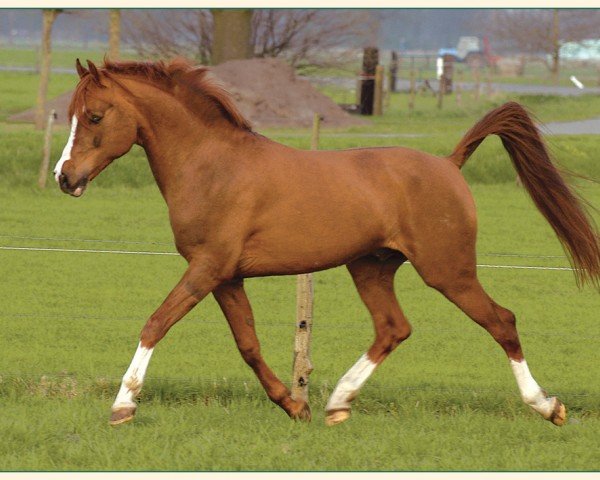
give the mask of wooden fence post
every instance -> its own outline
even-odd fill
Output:
[[[446,86],[446,78],[442,73],[442,75],[439,80],[437,96],[437,107],[438,109],[442,109],[443,103],[443,99]]]
[[[397,74],[399,66],[399,61],[397,52],[393,51],[391,53],[391,59],[389,69],[389,86],[388,88],[389,92],[395,93],[397,91],[396,87],[397,79]]]
[[[382,115],[383,111],[383,87],[384,73],[384,69],[383,65],[377,65],[375,73],[375,87],[374,96],[373,115]]]
[[[56,113],[53,108],[48,116],[44,139],[43,154],[38,179],[38,186],[43,189],[46,185],[47,178],[49,166],[51,151],[52,129],[53,124],[56,118]]]
[[[366,47],[363,52],[363,63],[361,75],[361,90],[359,112],[362,115],[373,115],[375,79],[376,68],[379,62],[379,52],[377,48],[373,47]]]
[[[410,77],[409,103],[408,104],[409,116],[414,110],[415,105],[416,87],[416,75],[414,67],[414,56],[411,60]]]
[[[291,392],[292,399],[297,400],[308,401],[308,380],[313,368],[310,358],[310,347],[313,317],[313,277],[311,273],[303,274],[297,276],[297,302],[296,325],[294,348],[293,373]],[[311,149],[317,150],[319,143],[320,126],[321,116],[318,114],[314,114],[313,127],[311,145]]]

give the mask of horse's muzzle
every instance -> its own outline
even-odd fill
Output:
[[[58,176],[58,182],[60,187],[63,192],[75,197],[80,197],[84,192],[87,186],[88,181],[87,177],[83,177],[74,184],[70,185],[68,177],[63,173]]]

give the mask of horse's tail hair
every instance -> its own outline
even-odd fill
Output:
[[[468,131],[448,158],[460,168],[484,139],[489,135],[498,135],[508,153],[521,181],[538,209],[550,224],[561,242],[575,273],[576,281],[579,287],[588,282],[600,289],[600,239],[592,218],[586,210],[584,204],[589,206],[565,181],[562,174],[552,162],[546,146],[536,126],[527,112],[521,105],[515,102],[509,102],[488,113]]]

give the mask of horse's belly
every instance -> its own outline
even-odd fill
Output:
[[[366,231],[354,234],[337,231],[332,231],[325,235],[318,236],[308,233],[304,234],[295,232],[282,235],[277,239],[258,236],[251,239],[244,248],[238,266],[238,274],[243,277],[294,274],[323,270],[345,264],[352,260],[372,252],[376,250],[382,246],[382,239],[372,231]]]

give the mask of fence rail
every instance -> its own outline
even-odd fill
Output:
[[[127,255],[143,255],[166,256],[179,256],[177,252],[128,250],[102,249],[86,249],[70,248],[48,247],[27,247],[7,245],[1,245],[0,250],[5,251],[45,252],[64,253],[112,254]],[[477,268],[516,269],[558,271],[574,271],[573,267],[561,266],[547,266],[525,265],[507,265],[485,264],[477,264]],[[520,254],[502,254],[502,256],[513,256],[519,258],[556,258],[551,256],[529,256],[525,257]],[[495,256],[492,254],[485,254],[479,256]],[[411,264],[407,260],[406,264]]]

